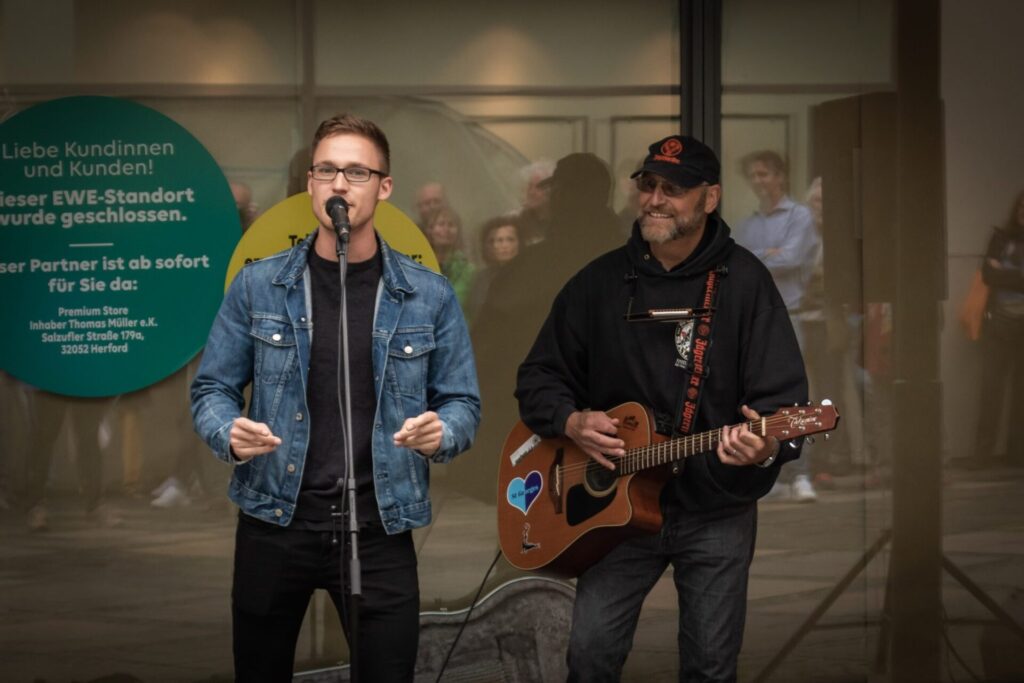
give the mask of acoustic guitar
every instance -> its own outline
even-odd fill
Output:
[[[541,439],[520,421],[513,427],[503,446],[499,468],[497,511],[500,546],[506,559],[515,567],[568,578],[577,576],[626,538],[659,530],[662,522],[658,496],[666,481],[688,456],[716,449],[720,439],[721,429],[671,439],[655,433],[653,415],[641,404],[629,402],[607,411],[608,416],[619,419],[618,437],[625,441],[625,456],[610,459],[617,464],[614,472],[595,462],[568,437]],[[784,408],[773,414],[746,423],[753,433],[785,441],[832,430],[838,422],[838,412],[829,401],[818,405]]]

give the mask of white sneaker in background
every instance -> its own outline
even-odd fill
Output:
[[[815,502],[817,499],[817,495],[812,483],[807,475],[797,475],[794,479],[791,487],[792,491],[792,499],[796,502]]]
[[[172,478],[171,482],[151,503],[152,506],[160,508],[182,507],[191,505],[192,501],[182,486],[180,486],[177,479]]]
[[[167,489],[173,485],[177,485],[180,486],[180,483],[175,476],[170,476],[164,480],[155,488],[150,493],[150,495],[155,498],[160,497]]]

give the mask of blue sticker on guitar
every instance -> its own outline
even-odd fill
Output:
[[[507,500],[512,506],[527,514],[531,506],[541,492],[543,485],[543,479],[541,473],[535,470],[530,472],[524,479],[519,477],[512,479],[507,488]]]

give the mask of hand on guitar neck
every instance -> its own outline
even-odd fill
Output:
[[[718,458],[723,464],[739,466],[758,464],[764,461],[777,451],[778,443],[774,437],[763,438],[751,431],[749,423],[743,423],[738,425],[722,427],[720,441],[716,450]],[[762,416],[744,404],[741,409],[743,416],[752,421],[760,420]]]

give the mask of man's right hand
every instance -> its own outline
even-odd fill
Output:
[[[282,443],[281,439],[273,434],[268,426],[263,423],[258,423],[243,417],[234,419],[230,432],[230,445],[232,453],[241,461],[247,461],[253,457],[271,452]]]
[[[615,470],[615,464],[604,455],[620,457],[625,455],[625,442],[615,437],[620,420],[611,418],[606,413],[599,411],[578,411],[571,414],[566,422],[565,433],[590,457],[603,466],[611,470]]]

